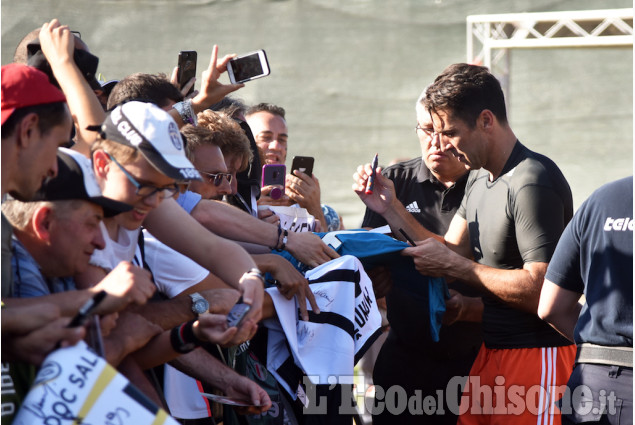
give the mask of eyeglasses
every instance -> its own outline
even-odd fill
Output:
[[[419,130],[423,132],[426,136],[431,137],[434,135],[434,130],[421,127],[419,123],[417,123],[417,124],[415,127],[415,132],[419,133],[418,132]]]
[[[179,190],[179,189],[176,183],[162,187],[158,187],[153,185],[141,184],[110,154],[105,152],[108,156],[120,169],[128,179],[136,188],[136,195],[145,198],[158,194],[159,198],[162,199],[173,197]]]
[[[232,178],[232,174],[228,173],[210,173],[199,171],[200,174],[206,176],[207,180],[211,183],[218,187],[222,184],[222,178],[225,177],[228,183],[231,184]]]

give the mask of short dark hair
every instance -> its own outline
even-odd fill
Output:
[[[38,130],[43,134],[45,134],[54,127],[61,124],[69,113],[65,102],[55,102],[53,103],[43,104],[25,107],[16,109],[1,127],[2,140],[12,136],[16,128],[25,116],[31,113],[38,114]]]
[[[18,63],[27,64],[28,58],[28,54],[27,45],[34,40],[38,39],[41,28],[39,27],[26,34],[22,39],[17,46],[14,53],[13,62]]]
[[[244,102],[240,99],[227,96],[220,101],[210,106],[208,109],[225,113],[227,115],[234,118],[238,118],[239,115],[244,115],[247,109],[247,107]]]
[[[41,27],[39,27],[26,34],[18,44],[14,53],[13,62],[18,63],[27,64],[29,58],[28,55],[28,44],[34,41],[38,40]],[[85,42],[79,37],[74,33],[75,41],[75,48],[82,50],[90,51]]]
[[[108,98],[107,109],[111,110],[118,105],[128,101],[137,100],[152,103],[162,108],[167,106],[170,101],[179,102],[183,100],[183,94],[170,82],[165,74],[158,74],[134,73],[120,80],[113,88]]]
[[[486,109],[490,110],[502,124],[507,124],[507,116],[504,95],[500,83],[489,71],[486,67],[461,63],[451,65],[444,70],[427,89],[423,103],[427,110],[432,113],[443,110],[455,118],[460,119],[473,128],[480,113]]]
[[[286,112],[285,109],[279,106],[269,103],[259,103],[248,108],[244,116],[248,116],[256,113],[265,111],[275,115],[277,115],[286,120],[285,116]]]

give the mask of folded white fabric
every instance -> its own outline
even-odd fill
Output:
[[[277,380],[295,399],[303,376],[308,376],[312,384],[353,384],[354,365],[380,334],[381,316],[378,310],[371,282],[358,258],[346,255],[326,263],[305,273],[320,310],[320,314],[313,313],[308,302],[309,321],[300,320],[298,307],[296,299],[288,300],[275,288],[267,289],[273,300],[277,315],[276,319],[268,319],[264,323],[269,329],[267,353],[267,367]]]

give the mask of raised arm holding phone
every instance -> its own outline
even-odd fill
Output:
[[[218,46],[214,44],[209,65],[202,73],[201,85],[201,89],[192,99],[188,99],[180,103],[182,104],[169,111],[170,115],[180,127],[186,124],[193,123],[195,115],[221,100],[226,96],[244,86],[244,83],[230,84],[224,84],[219,81],[219,76],[227,70],[227,63],[237,55],[234,54],[226,55],[218,62]]]

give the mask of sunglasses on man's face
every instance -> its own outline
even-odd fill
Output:
[[[231,185],[232,178],[232,174],[228,173],[210,173],[199,171],[201,175],[205,176],[209,183],[213,183],[217,187],[221,185],[223,177],[226,178],[227,182]]]

